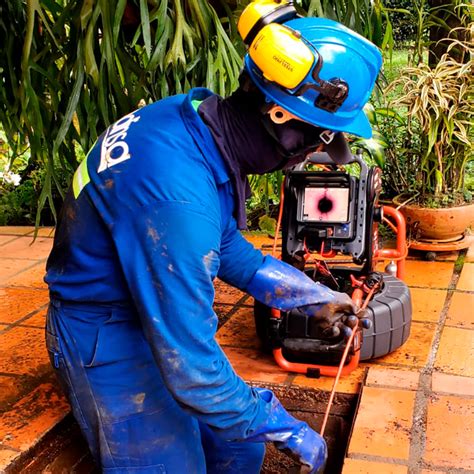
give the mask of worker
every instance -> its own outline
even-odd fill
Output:
[[[369,137],[372,129],[362,109],[369,97],[380,66],[380,53],[370,42],[333,20],[290,17],[266,22],[251,41],[238,89],[229,98],[222,98],[203,88],[155,102],[124,116],[105,130],[78,168],[61,213],[45,278],[51,294],[46,335],[50,360],[64,386],[75,417],[101,470],[107,474],[138,473],[259,473],[267,441],[288,453],[309,472],[322,472],[328,454],[324,440],[304,422],[288,414],[271,390],[250,387],[236,374],[215,339],[218,318],[213,310],[214,291],[213,280],[217,277],[279,310],[299,309],[317,320],[323,338],[349,336],[361,317],[349,296],[313,282],[303,272],[255,249],[239,232],[246,226],[245,200],[248,196],[247,174],[262,174],[294,165],[322,144],[335,161],[347,159],[342,132]]]

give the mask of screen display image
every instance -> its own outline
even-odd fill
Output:
[[[349,198],[349,188],[321,188],[307,187],[304,192],[304,200],[302,220],[306,222],[348,222]]]

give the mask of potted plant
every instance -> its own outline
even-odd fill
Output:
[[[473,165],[473,110],[474,83],[472,79],[474,70],[474,49],[472,39],[473,23],[454,38],[444,39],[449,43],[446,52],[433,67],[423,63],[404,68],[399,77],[388,86],[387,94],[396,91],[397,95],[390,107],[381,112],[387,119],[392,121],[395,132],[387,141],[392,143],[392,149],[387,152],[387,168],[388,180],[392,179],[392,188],[400,194],[394,200],[405,215],[413,238],[447,242],[461,239],[466,229],[474,224],[474,206],[471,193],[466,178]],[[449,54],[456,48],[456,55]]]

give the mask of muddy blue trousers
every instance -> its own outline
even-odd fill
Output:
[[[92,454],[105,473],[167,473],[171,474],[212,473],[259,473],[262,464],[265,448],[263,443],[241,442],[230,442],[219,437],[208,425],[201,423],[174,400],[167,389],[155,362],[138,318],[131,308],[109,305],[94,306],[77,303],[66,303],[52,298],[47,317],[46,338],[50,359],[70,401],[73,413],[88,443]]]

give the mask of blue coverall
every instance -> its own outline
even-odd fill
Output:
[[[213,310],[214,291],[213,280],[217,277],[280,309],[333,302],[337,295],[290,266],[264,256],[241,236],[233,216],[234,202],[233,187],[222,158],[209,131],[196,112],[196,105],[212,94],[207,89],[194,89],[188,94],[162,100],[123,117],[104,132],[74,175],[72,189],[66,200],[47,267],[46,281],[52,298],[47,319],[47,344],[52,364],[56,368],[92,452],[104,472],[115,473],[246,473],[259,472],[264,456],[264,441],[273,441],[278,448],[290,450],[302,462],[319,470],[326,460],[325,442],[305,424],[289,415],[270,391],[248,387],[235,373],[215,339],[217,317]]]
[[[188,94],[168,98],[135,111],[108,128],[99,139],[75,174],[72,190],[65,203],[52,254],[48,261],[46,279],[52,296],[47,325],[47,343],[52,361],[65,385],[76,418],[79,422],[93,453],[107,473],[139,472],[199,473],[208,472],[258,472],[263,456],[263,443],[230,443],[223,440],[243,440],[267,418],[265,402],[237,376],[214,338],[218,321],[212,307],[214,296],[213,280],[216,276],[239,288],[244,288],[263,260],[262,254],[242,238],[232,214],[234,204],[232,186],[223,161],[206,126],[202,122],[191,102],[205,99],[211,93],[204,89],[194,89]],[[221,470],[232,460],[234,471]]]

